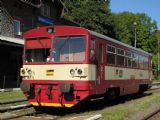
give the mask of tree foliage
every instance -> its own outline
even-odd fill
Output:
[[[153,68],[155,72],[157,70],[158,56],[157,51],[158,53],[158,38],[160,41],[160,31],[157,30],[157,23],[150,18],[150,17],[143,13],[133,13],[129,12],[115,13],[111,13],[111,11],[109,7],[110,0],[63,0],[68,10],[69,11],[65,14],[65,18],[76,22],[80,24],[80,26],[85,27],[91,30],[98,32],[102,34],[107,35],[120,41],[128,44],[134,46],[135,36],[136,32],[137,48],[144,50],[153,54]],[[136,25],[134,25],[134,22],[136,22]]]
[[[107,0],[64,0],[64,2],[68,10],[69,11],[65,14],[65,18],[69,19],[78,23],[80,26],[85,27],[91,30],[93,30],[102,34],[113,36],[112,30],[113,31],[112,19],[109,17],[111,17],[111,13],[109,7],[109,1]]]
[[[135,14],[128,12],[122,12],[124,13],[113,14],[114,27],[115,37],[121,41],[123,42],[131,45],[134,46],[135,42],[135,34],[136,32],[137,48],[138,48],[142,49],[151,53],[156,53],[157,51],[158,50],[154,48],[156,47],[157,49],[157,41],[156,36],[157,26],[156,22],[151,20],[151,18],[147,16],[147,15],[143,13],[139,13]],[[136,22],[136,25],[133,24]]]

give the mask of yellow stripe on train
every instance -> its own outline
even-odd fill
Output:
[[[47,106],[60,107],[64,107],[59,103],[52,103],[40,102],[41,103],[36,102],[32,102],[30,103],[34,106]],[[71,107],[75,104],[62,104],[66,107]]]

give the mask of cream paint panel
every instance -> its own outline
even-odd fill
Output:
[[[40,80],[95,80],[96,76],[95,78],[95,72],[96,74],[95,69],[96,69],[95,65],[81,64],[59,64],[55,65],[24,65],[23,68],[24,69],[26,70],[27,69],[32,71],[32,74],[30,78],[28,79],[37,80],[35,79]],[[72,69],[76,70],[75,75],[74,77],[71,76],[70,71]],[[77,73],[78,68],[79,69],[82,69],[83,73],[82,72],[81,78]],[[54,72],[48,72],[49,75],[47,75],[47,70],[53,71],[54,69]]]
[[[149,78],[148,71],[146,70],[128,69],[130,68],[120,68],[108,66],[106,66],[105,69],[105,80],[115,80],[119,79],[117,80],[132,79],[147,79]]]

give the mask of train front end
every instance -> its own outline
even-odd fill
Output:
[[[89,40],[88,31],[84,29],[76,27],[60,26],[52,26],[50,27],[45,27],[34,29],[29,31],[25,33],[26,43],[25,41],[23,68],[21,68],[21,76],[23,80],[20,86],[25,95],[33,106],[42,106],[65,107],[71,107],[75,105],[89,96],[90,92],[89,90],[90,86],[90,80],[95,79],[94,72],[92,65],[88,64],[88,56],[87,52],[89,48]]]

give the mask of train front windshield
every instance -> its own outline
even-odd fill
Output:
[[[50,60],[50,54],[51,42],[50,38],[35,38],[31,39],[27,39],[26,41],[25,58],[25,62],[28,63],[33,62],[31,63],[36,62],[49,62]]]
[[[24,61],[29,62],[48,62],[50,57],[50,51],[49,50],[51,49],[47,48],[38,48],[34,49],[27,49],[26,52],[26,60]]]
[[[52,58],[52,62],[81,62],[85,61],[86,57],[86,37],[84,36],[79,36],[75,37],[55,37],[53,41]]]

